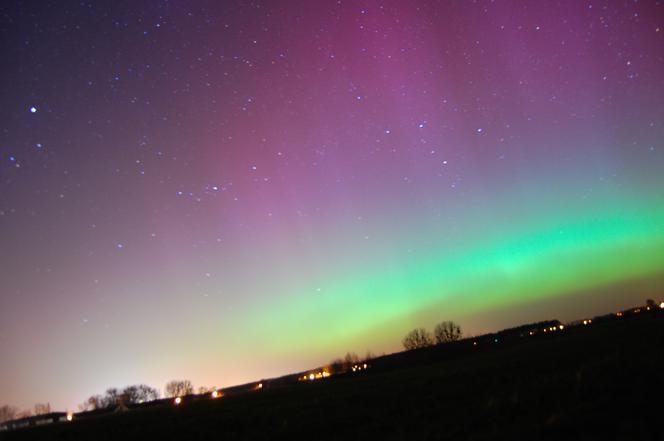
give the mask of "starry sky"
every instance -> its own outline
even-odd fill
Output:
[[[330,1],[326,0],[252,1],[9,1],[0,4],[0,403],[26,408],[48,400],[54,409],[70,409],[106,387],[143,383],[162,389],[168,380],[187,377],[197,386],[225,386],[319,366],[348,351],[394,352],[407,330],[452,319],[471,335],[543,319],[573,320],[662,297],[664,279],[664,5],[659,1]]]

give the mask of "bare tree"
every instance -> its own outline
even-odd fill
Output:
[[[360,357],[356,353],[352,352],[347,352],[343,358],[338,358],[332,361],[329,366],[329,370],[333,373],[339,374],[340,373],[344,373],[350,371],[354,365],[360,363]]]
[[[15,419],[18,412],[18,409],[15,407],[7,405],[2,405],[4,406],[0,406],[0,423],[7,421],[9,421]]]
[[[343,359],[341,358],[337,358],[331,362],[329,367],[330,371],[334,374],[339,374],[345,372],[345,364]]]
[[[116,406],[121,398],[121,392],[116,388],[108,388],[106,392],[105,396],[103,396],[100,404],[102,408],[107,408],[111,407]]]
[[[462,332],[460,326],[452,321],[445,321],[440,323],[435,327],[434,332],[435,342],[438,344],[450,342],[459,340],[462,336]]]
[[[193,394],[194,390],[192,383],[188,380],[175,380],[168,382],[165,388],[165,395],[170,398],[175,397],[188,395]]]
[[[361,361],[359,357],[356,353],[352,352],[347,352],[346,356],[345,354],[344,360],[345,370],[347,371],[351,369],[353,365],[357,364]]]
[[[405,349],[408,350],[416,349],[430,346],[434,343],[430,334],[426,329],[422,328],[418,328],[411,331],[406,335],[402,341],[402,343]]]
[[[147,402],[156,400],[159,396],[157,390],[149,386],[144,384],[134,385],[125,387],[122,393],[124,397],[124,404],[133,404]]]
[[[198,394],[207,394],[217,390],[215,387],[211,387],[201,386],[199,387],[198,388]]]
[[[85,402],[79,405],[79,408],[83,411],[88,411],[93,410],[100,409],[104,408],[105,400],[103,396],[99,395],[93,395],[88,398]]]
[[[34,414],[37,415],[49,414],[51,411],[50,403],[38,403],[34,405]]]

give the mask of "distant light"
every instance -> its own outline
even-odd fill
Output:
[[[588,320],[583,320],[583,324],[586,325],[588,324]]]
[[[363,365],[364,370],[365,369],[367,369],[367,365],[365,362]]]
[[[31,114],[32,112],[33,114],[36,113],[38,109],[34,106],[32,106],[32,108],[31,106],[29,110]]]
[[[661,308],[659,309],[664,309],[664,301],[662,302],[661,302],[659,306]]]
[[[174,401],[175,406],[176,405],[180,405],[182,402],[182,398],[180,397],[176,397]]]
[[[309,380],[314,380],[315,378],[315,376],[312,372],[309,376]]]
[[[71,422],[73,419],[73,413],[67,413],[66,418],[67,421]]]
[[[261,389],[263,388],[263,384],[261,383],[260,382],[257,386],[257,389]]]
[[[473,343],[473,346],[477,346],[477,342],[475,340]]]
[[[564,325],[560,324],[562,325],[559,325],[559,329],[562,330],[564,329]]]
[[[16,161],[16,157],[14,156],[9,156],[9,161],[14,162]]]

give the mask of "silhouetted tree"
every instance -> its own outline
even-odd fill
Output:
[[[459,340],[462,336],[462,334],[460,326],[452,321],[444,321],[435,326],[434,333],[435,340],[437,344],[450,342]]]
[[[103,408],[102,403],[104,398],[100,395],[94,395],[89,397],[86,401],[78,405],[79,410],[84,411],[89,411]]]
[[[37,415],[41,415],[51,413],[51,410],[50,403],[38,403],[34,405],[34,414]]]
[[[106,392],[105,396],[103,396],[100,404],[101,408],[107,408],[112,407],[117,405],[120,399],[121,393],[117,388],[108,388]]]
[[[159,398],[159,395],[156,389],[150,387],[144,384],[134,385],[126,387],[123,391],[124,401],[125,404],[133,404],[146,402],[153,401]]]
[[[360,357],[356,353],[352,352],[347,352],[344,358],[338,358],[332,361],[329,367],[330,371],[337,374],[347,372],[351,370],[353,365],[360,363]]]
[[[422,328],[418,328],[411,331],[406,335],[402,341],[402,343],[405,349],[408,350],[416,349],[431,346],[433,343],[432,337],[426,329]]]
[[[359,357],[356,353],[352,352],[347,352],[347,353],[344,358],[344,363],[346,371],[347,370],[351,370],[352,366],[360,362],[360,358]]]
[[[15,419],[18,412],[18,409],[15,407],[7,405],[4,405],[0,407],[0,423],[7,421],[9,421]]]
[[[331,373],[336,374],[342,373],[345,372],[345,364],[343,359],[341,358],[337,358],[330,363],[330,369]]]
[[[166,397],[175,397],[188,395],[193,394],[194,390],[192,383],[188,380],[173,380],[166,385],[165,392]]]

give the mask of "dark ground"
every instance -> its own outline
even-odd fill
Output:
[[[313,440],[336,440],[373,439],[380,440],[469,439],[644,440],[663,439],[664,313],[659,311],[565,330],[556,334],[521,338],[487,347],[481,345],[446,360],[431,361],[431,357],[415,357],[417,366],[384,369],[377,367],[362,374],[333,377],[327,380],[266,388],[261,391],[187,403],[178,408],[168,405],[78,419],[73,422],[1,433],[0,440],[111,440],[136,439]],[[434,349],[442,354],[445,346]]]

